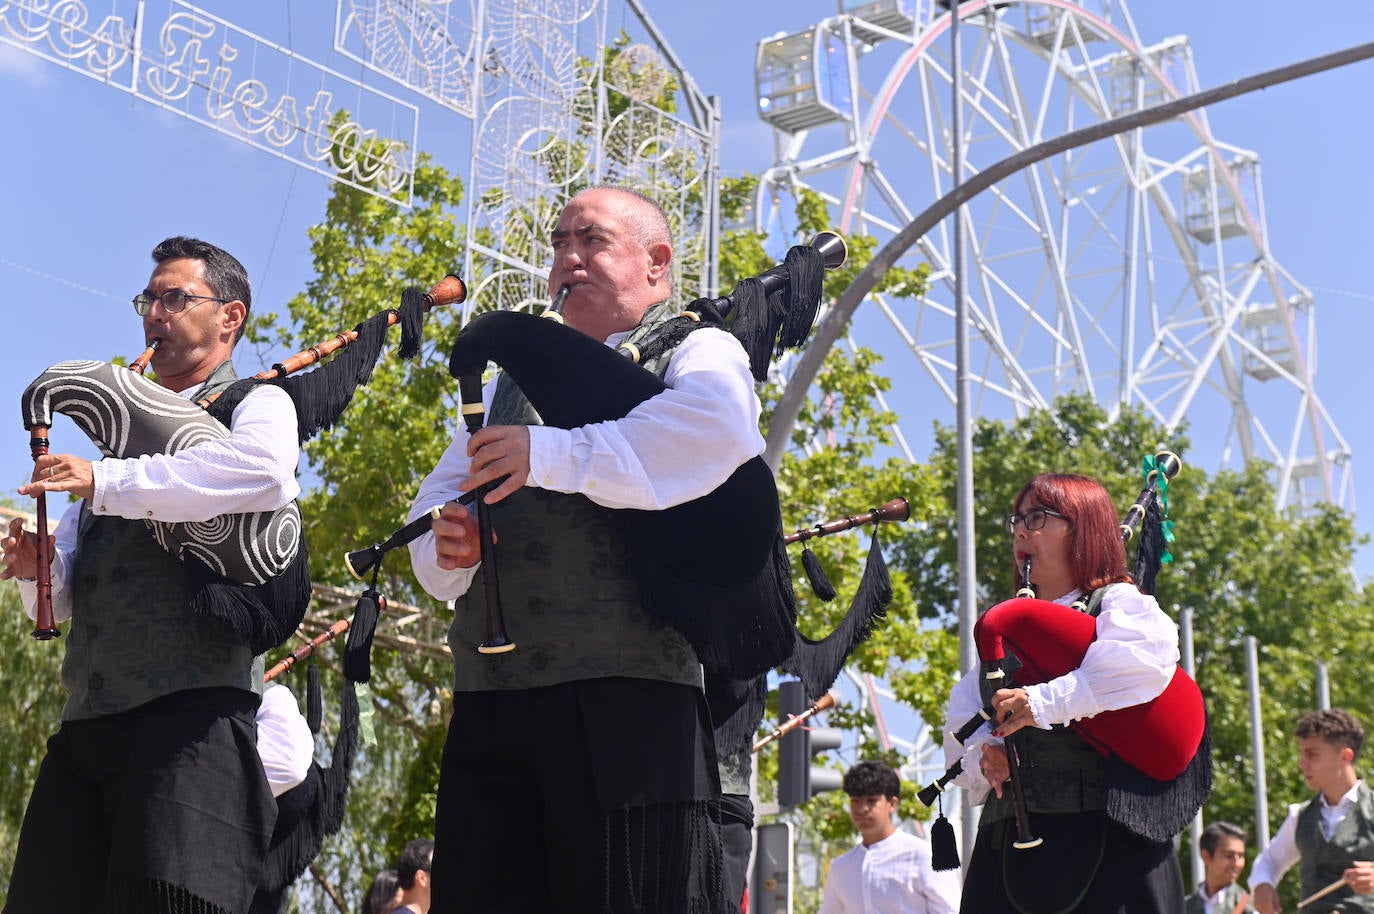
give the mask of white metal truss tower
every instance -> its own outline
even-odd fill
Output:
[[[473,280],[465,318],[475,309],[522,308],[546,302],[547,240],[563,201],[576,188],[604,181],[636,185],[660,202],[680,243],[674,257],[679,287],[690,292],[715,288],[718,116],[712,101],[702,95],[637,0],[340,0],[336,46],[469,121],[472,156],[465,196],[468,258],[464,273]],[[611,22],[627,23],[626,11],[635,18],[640,41],[621,40]],[[684,118],[667,112],[654,103],[672,98]]]
[[[965,294],[970,316],[972,413],[1011,419],[1068,392],[1086,393],[1113,411],[1137,403],[1171,430],[1186,425],[1196,459],[1212,466],[1235,466],[1256,457],[1275,464],[1279,509],[1326,501],[1353,508],[1348,447],[1312,387],[1316,360],[1313,296],[1284,269],[1270,249],[1264,216],[1259,155],[1217,140],[1201,111],[1052,157],[1001,182],[965,206]],[[775,160],[760,185],[754,216],[762,230],[786,229],[784,199],[797,188],[812,188],[831,202],[844,232],[873,234],[881,244],[952,187],[952,65],[948,0],[839,0],[838,13],[809,29],[760,41],[756,65],[759,116],[775,128]],[[960,5],[961,114],[964,178],[1037,143],[1100,121],[1191,94],[1199,89],[1187,38],[1139,36],[1124,0],[968,0]],[[952,424],[955,385],[952,219],[947,219],[908,254],[903,264],[930,263],[932,288],[919,302],[875,295],[856,314],[848,340],[883,352],[904,443],[936,419]]]

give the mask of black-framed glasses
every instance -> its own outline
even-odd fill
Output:
[[[1017,524],[1023,524],[1028,531],[1038,530],[1044,527],[1047,517],[1056,517],[1067,521],[1069,520],[1064,514],[1042,507],[1035,507],[1023,513],[1012,514],[1006,517],[1005,526],[1008,533],[1014,536]]]
[[[222,303],[226,303],[231,300],[204,295],[190,294],[179,288],[174,288],[164,291],[158,296],[145,291],[133,297],[132,302],[137,313],[141,316],[147,316],[151,311],[154,303],[160,301],[164,310],[169,314],[177,314],[186,310],[189,300],[207,300]]]

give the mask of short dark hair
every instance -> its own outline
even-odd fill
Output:
[[[1364,731],[1357,719],[1344,709],[1334,708],[1313,711],[1303,715],[1298,721],[1294,733],[1299,739],[1314,736],[1334,745],[1350,747],[1353,751],[1353,758],[1358,758],[1364,741]]]
[[[245,317],[236,334],[235,342],[241,339],[246,329],[248,316],[251,311],[251,287],[246,270],[240,262],[226,251],[205,241],[184,236],[173,236],[162,241],[152,250],[152,257],[157,264],[176,259],[190,259],[202,261],[205,280],[216,297],[228,300],[239,300],[244,304]]]
[[[416,874],[421,871],[430,872],[434,843],[433,839],[416,839],[407,843],[398,860],[397,866],[398,884],[402,890],[408,891],[414,887]]]
[[[1200,850],[1210,855],[1214,853],[1222,838],[1235,838],[1241,840],[1244,844],[1248,839],[1247,833],[1240,827],[1232,823],[1224,821],[1217,821],[1206,826],[1202,832],[1199,843]]]
[[[844,792],[850,796],[882,796],[894,799],[900,797],[900,779],[897,774],[890,766],[876,760],[864,760],[852,767],[844,776],[842,784]]]

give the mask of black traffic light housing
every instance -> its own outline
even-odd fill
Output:
[[[797,807],[818,793],[841,788],[843,775],[839,770],[811,765],[811,756],[840,747],[844,733],[836,729],[799,726],[779,737],[778,804],[783,807]],[[806,711],[804,688],[799,680],[779,682],[779,720],[785,721]]]

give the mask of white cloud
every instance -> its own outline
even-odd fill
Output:
[[[54,64],[34,54],[13,45],[0,42],[0,74],[15,76],[27,84],[36,88],[48,85],[51,80],[51,69]]]

